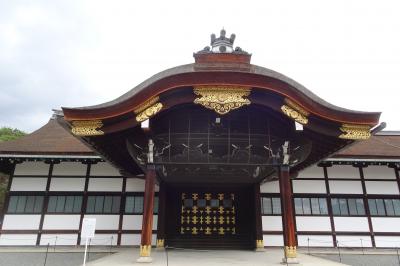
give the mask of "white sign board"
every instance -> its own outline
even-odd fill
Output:
[[[93,238],[95,234],[96,222],[96,218],[84,218],[83,220],[81,234],[81,238]]]
[[[96,220],[96,218],[84,218],[83,220],[81,234],[81,238],[85,238],[85,248],[83,265],[85,266],[86,264],[87,250],[88,240],[89,238],[93,238],[95,234]]]

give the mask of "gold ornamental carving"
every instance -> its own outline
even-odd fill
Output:
[[[79,136],[91,136],[104,135],[104,132],[99,129],[103,126],[103,124],[101,120],[87,120],[85,121],[73,121],[71,131],[74,135]]]
[[[140,257],[150,257],[151,251],[151,245],[140,245]]]
[[[300,106],[294,102],[288,99],[284,99],[285,104],[281,106],[281,110],[285,115],[299,123],[303,125],[307,125],[308,121],[309,112],[308,112]]]
[[[201,87],[194,87],[194,93],[200,97],[196,98],[194,101],[195,104],[199,104],[209,109],[213,110],[219,114],[222,115],[226,114],[232,110],[237,109],[245,105],[250,105],[251,101],[245,97],[249,96],[251,91],[250,88],[244,87],[215,86],[205,86]]]
[[[371,127],[367,125],[345,124],[343,124],[340,128],[342,134],[338,137],[344,139],[359,140],[363,140],[368,139],[372,136],[371,135],[370,131]]]
[[[138,122],[142,122],[148,119],[156,114],[162,109],[163,105],[162,103],[158,102],[159,101],[159,97],[158,96],[150,99],[146,101],[140,105],[135,109],[134,108],[134,112],[136,115],[136,121]]]
[[[285,254],[286,258],[296,258],[297,256],[297,251],[296,246],[285,246]]]

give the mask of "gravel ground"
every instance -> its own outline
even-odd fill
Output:
[[[38,252],[26,253],[14,253],[16,252],[5,253],[1,252],[0,255],[0,266],[63,266],[78,266],[82,265],[83,261],[83,253],[48,253],[46,264],[44,264],[45,260],[45,253]],[[103,257],[110,254],[108,253],[90,253],[89,261],[95,260]]]
[[[376,255],[346,254],[341,254],[341,263],[342,263],[354,266],[400,266],[399,258],[395,255],[390,255],[384,254]],[[334,261],[340,262],[339,256],[332,254],[313,254],[314,256]]]

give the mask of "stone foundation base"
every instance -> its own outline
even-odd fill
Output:
[[[152,262],[152,258],[150,257],[139,257],[137,260],[138,263],[150,263]]]
[[[283,257],[281,265],[282,264],[286,264],[284,265],[289,264],[299,264],[299,262],[297,258],[284,258]]]

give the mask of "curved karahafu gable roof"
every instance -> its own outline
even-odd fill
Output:
[[[201,105],[222,115],[247,105],[264,110],[269,115],[283,121],[291,120],[303,125],[304,131],[303,137],[313,142],[308,158],[294,167],[293,171],[297,171],[333,154],[358,139],[367,139],[371,136],[372,130],[379,122],[380,112],[360,112],[335,106],[323,100],[297,82],[273,70],[250,64],[251,55],[238,47],[234,49],[233,44],[234,39],[229,39],[221,35],[218,42],[212,37],[211,46],[194,54],[195,63],[175,67],[161,72],[148,79],[115,100],[99,105],[75,108],[63,107],[63,116],[58,118],[59,122],[79,138],[87,143],[120,169],[132,174],[140,173],[140,166],[134,164],[127,148],[126,139],[133,136],[137,142],[144,141],[149,137],[138,126],[141,122],[185,106]]]
[[[63,107],[64,116],[66,120],[105,119],[114,117],[131,112],[142,103],[146,100],[177,88],[208,85],[223,86],[241,86],[257,88],[268,92],[272,92],[289,99],[299,105],[312,114],[325,119],[342,123],[351,123],[371,125],[372,126],[377,124],[380,116],[380,112],[363,112],[342,108],[331,104],[325,101],[297,82],[278,72],[259,66],[248,64],[239,64],[222,62],[214,62],[212,63],[197,63],[184,65],[172,68],[161,72],[148,79],[115,100],[102,104],[91,106],[75,108],[71,108]]]

